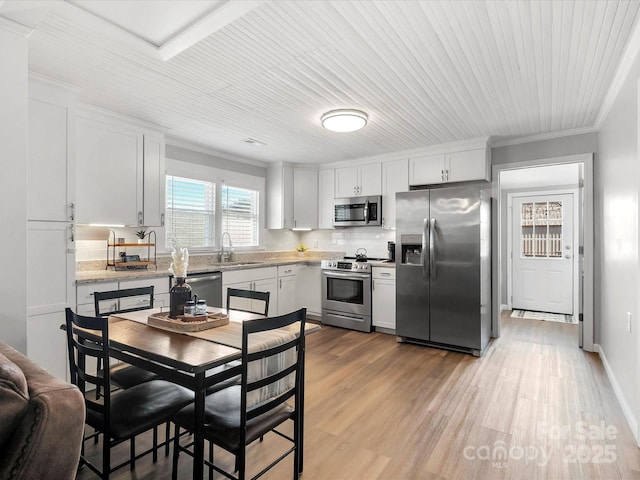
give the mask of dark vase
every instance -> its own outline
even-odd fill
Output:
[[[177,319],[178,315],[183,315],[185,303],[190,300],[192,295],[191,288],[184,277],[176,277],[176,283],[170,290],[170,318]]]

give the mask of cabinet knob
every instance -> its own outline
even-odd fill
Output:
[[[70,221],[74,221],[75,219],[75,203],[73,202],[71,202],[69,206],[70,210],[70,215],[69,217]]]
[[[161,220],[161,226],[164,226],[165,224],[165,213],[162,213],[160,218]]]
[[[140,211],[138,213],[138,225],[141,226],[143,225],[143,213],[144,212]]]

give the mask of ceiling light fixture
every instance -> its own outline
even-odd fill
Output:
[[[367,124],[368,118],[366,113],[358,110],[348,109],[340,109],[336,110],[330,111],[322,115],[321,122],[324,128],[336,132],[352,132],[361,129]]]

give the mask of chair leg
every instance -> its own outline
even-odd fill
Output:
[[[171,424],[170,421],[166,421],[165,436],[165,456],[168,456],[170,451],[170,428]]]
[[[135,437],[132,437],[130,441],[130,458],[131,462],[130,463],[130,469],[131,471],[135,470]]]
[[[103,435],[103,451],[102,474],[102,478],[108,480],[110,475],[110,438],[107,438],[107,435]]]
[[[158,439],[158,430],[157,426],[153,426],[153,445],[152,460],[155,464],[157,461]]]
[[[172,467],[172,480],[177,480],[177,469],[178,465],[179,447],[179,443],[180,429],[177,424],[175,427],[174,447]]]
[[[213,457],[214,451],[213,453],[214,446],[213,442],[209,441],[209,461],[213,466]],[[213,480],[214,471],[212,466],[209,466],[209,480]]]
[[[245,446],[241,446],[241,448],[236,458],[237,462],[239,459],[238,472],[238,479],[241,480],[245,480],[246,470],[246,444]]]

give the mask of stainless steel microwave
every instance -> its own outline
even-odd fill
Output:
[[[334,205],[333,227],[361,226],[380,226],[382,223],[382,196],[370,196],[368,197],[355,197],[335,199]]]

